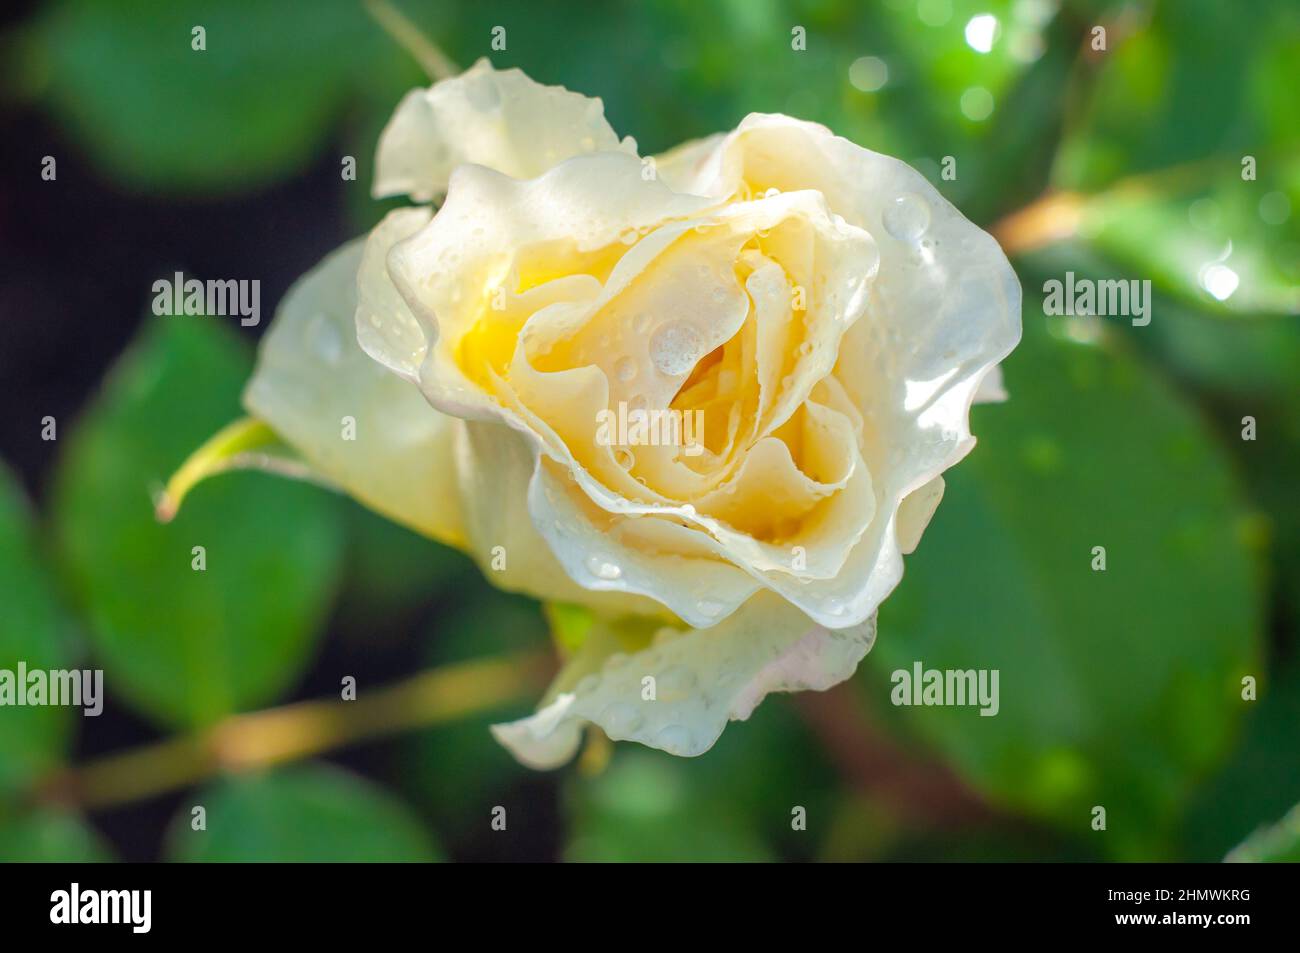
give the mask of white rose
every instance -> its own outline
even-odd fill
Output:
[[[445,202],[393,211],[369,236],[334,253],[291,291],[264,343],[245,402],[323,474],[386,515],[472,554],[501,587],[591,608],[596,620],[535,716],[494,731],[526,763],[547,767],[571,758],[587,720],[611,735],[688,756],[708,750],[730,719],[745,719],[767,692],[827,688],[849,676],[873,642],[875,610],[902,577],[902,556],[915,546],[943,492],[942,472],[972,448],[967,415],[975,398],[998,393],[997,364],[1020,339],[1020,286],[995,240],[965,219],[911,167],[785,115],[750,115],[737,129],[644,161],[608,127],[601,102],[480,62],[467,73],[406,96],[380,139],[375,194]],[[691,443],[630,440],[609,422],[644,407],[703,424]],[[356,441],[339,439],[344,416],[356,420]]]

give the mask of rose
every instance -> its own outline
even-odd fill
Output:
[[[474,555],[494,583],[548,601],[581,605],[591,616],[541,711],[494,731],[527,764],[554,765],[573,755],[585,720],[610,734],[688,756],[707,751],[730,719],[744,719],[770,690],[825,689],[847,677],[873,642],[875,609],[894,586],[943,492],[942,472],[971,449],[968,409],[977,397],[999,391],[996,365],[1019,340],[1019,285],[1000,249],[909,166],[784,115],[751,115],[735,130],[643,160],[607,126],[600,102],[479,62],[471,71],[406,96],[379,140],[375,193],[444,203],[394,210],[370,235],[330,256],[288,295],[265,342],[245,402],[324,475],[382,513]],[[694,444],[596,439],[614,410],[688,412],[703,425]],[[350,417],[356,439],[339,439]]]

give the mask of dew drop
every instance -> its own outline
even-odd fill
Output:
[[[722,604],[716,601],[704,599],[697,603],[697,608],[702,615],[709,619],[717,618],[721,613],[724,608]],[[729,487],[727,492],[734,493],[735,491],[734,487]]]
[[[658,329],[651,338],[649,348],[651,360],[659,371],[666,376],[675,377],[687,374],[702,356],[703,342],[698,332],[691,326],[683,322],[672,322]]]
[[[650,316],[646,313],[642,312],[635,315],[632,321],[632,329],[637,334],[644,334],[648,329],[650,321]]]
[[[692,750],[692,737],[690,732],[686,727],[679,725],[669,725],[660,730],[656,736],[655,741],[656,746],[671,754],[678,755],[684,755]]]
[[[593,555],[587,559],[587,567],[593,575],[601,579],[614,580],[621,578],[622,572],[620,567],[603,556],[599,555]]]
[[[929,226],[931,217],[930,207],[924,198],[914,193],[904,193],[896,198],[886,208],[882,216],[882,221],[886,230],[896,239],[906,242],[913,242],[920,238]]]
[[[630,357],[625,356],[617,361],[615,365],[615,373],[619,381],[628,382],[634,379],[637,373],[637,366],[635,361]]]
[[[612,736],[629,737],[640,728],[642,721],[642,716],[633,706],[625,702],[613,702],[605,709],[600,719],[603,727]]]
[[[636,462],[634,454],[629,450],[621,448],[615,451],[614,456],[616,461],[621,468],[625,470],[631,470]]]

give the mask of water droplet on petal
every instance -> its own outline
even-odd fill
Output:
[[[622,574],[621,568],[606,557],[601,555],[593,555],[587,559],[587,567],[592,574],[601,579],[610,580],[615,580],[620,578]]]
[[[616,362],[615,369],[616,376],[619,380],[624,382],[628,382],[634,379],[637,373],[637,366],[635,361],[630,357],[623,357]]]
[[[719,616],[724,608],[722,604],[716,601],[706,599],[697,603],[697,608],[701,615],[711,619]],[[731,493],[735,492],[734,487],[728,487],[726,492]]]
[[[669,725],[659,731],[655,738],[655,745],[668,753],[676,755],[684,755],[692,750],[693,739],[690,732],[686,727],[679,725]]]
[[[640,713],[631,705],[625,702],[613,702],[605,709],[600,720],[607,733],[614,737],[626,738],[640,728],[643,719]]]
[[[882,215],[882,221],[886,230],[896,239],[906,242],[912,242],[920,238],[929,226],[931,218],[931,213],[929,205],[924,198],[914,193],[903,193],[887,205]]]
[[[698,332],[690,325],[683,322],[672,322],[658,329],[651,338],[649,347],[651,360],[659,371],[666,376],[673,377],[682,376],[688,373],[703,355],[703,342]]]

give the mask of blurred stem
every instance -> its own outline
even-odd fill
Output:
[[[1077,235],[1087,212],[1115,199],[1135,198],[1154,195],[1167,195],[1197,187],[1222,162],[1214,156],[1127,176],[1101,191],[1087,194],[1073,191],[1048,191],[1028,205],[1008,214],[992,226],[990,230],[1008,256],[1031,252]]]
[[[459,74],[460,69],[445,53],[423,34],[415,24],[387,0],[363,0],[368,13],[389,35],[417,61],[431,79],[443,80]]]
[[[870,713],[848,682],[827,691],[801,693],[796,700],[797,708],[846,782],[871,803],[886,809],[892,816],[925,828],[958,828],[995,819],[997,813],[945,765],[915,757],[876,727]]]
[[[429,727],[493,709],[506,703],[536,694],[551,676],[552,660],[539,652],[448,665],[369,692],[359,687],[356,701],[309,701],[227,718],[210,729],[93,760],[52,779],[40,793],[48,800],[71,803],[85,809],[104,809],[182,789],[222,772],[255,770],[297,760],[366,740],[415,728]]]
[[[1009,214],[992,226],[991,231],[1008,256],[1026,253],[1072,237],[1077,233],[1085,200],[1082,195],[1072,192],[1051,192],[1020,209]]]

